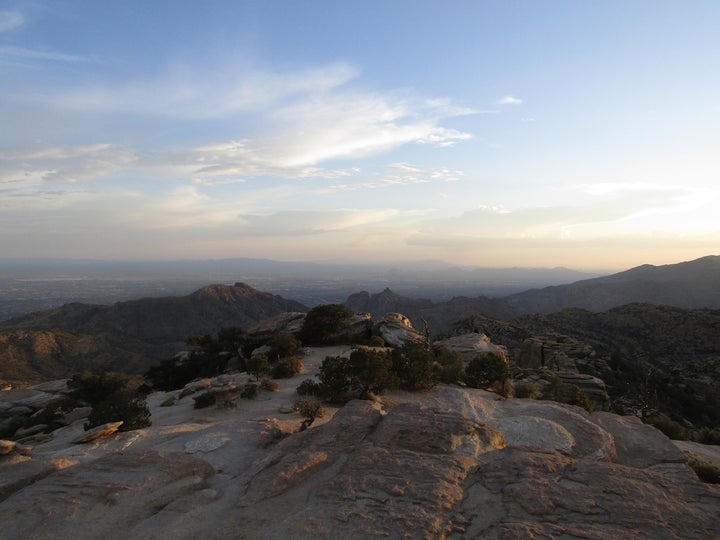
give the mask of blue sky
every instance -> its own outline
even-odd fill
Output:
[[[720,164],[720,3],[644,1],[456,1],[141,2],[0,0],[0,256],[123,259],[263,257],[285,260],[444,260],[454,264],[490,266],[566,266],[583,269],[621,269],[645,263],[664,264],[720,252],[719,188]]]

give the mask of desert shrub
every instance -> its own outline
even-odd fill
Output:
[[[539,394],[539,390],[537,385],[531,382],[521,381],[516,381],[514,384],[514,394],[516,398],[536,399]]]
[[[351,388],[358,392],[360,399],[367,399],[371,393],[382,394],[385,389],[394,385],[396,378],[393,372],[393,363],[389,354],[384,351],[378,351],[367,348],[361,348],[352,352],[347,364],[350,374]]]
[[[260,387],[264,390],[270,391],[273,392],[277,391],[279,388],[279,384],[275,381],[274,380],[265,378],[260,383]]]
[[[564,383],[560,379],[555,377],[546,388],[543,394],[543,399],[548,399],[562,403],[579,406],[590,412],[595,411],[595,403],[586,394],[582,392],[578,386]]]
[[[443,347],[437,350],[435,354],[436,361],[438,365],[438,377],[441,382],[449,384],[455,384],[464,381],[464,372],[465,368],[463,358],[461,354],[451,349]]]
[[[147,404],[143,399],[133,392],[125,390],[121,390],[114,393],[101,402],[93,405],[91,412],[85,425],[85,430],[107,423],[111,422],[124,421],[118,431],[129,431],[144,428],[151,425],[150,414]]]
[[[283,332],[279,332],[274,334],[269,343],[271,349],[269,356],[270,358],[274,359],[291,356],[295,353],[300,346],[300,341],[292,334]]]
[[[494,353],[490,353],[474,358],[470,361],[465,370],[465,379],[468,386],[475,388],[503,388],[510,375],[509,366],[503,357]]]
[[[298,395],[303,396],[311,395],[312,396],[322,396],[322,388],[321,384],[316,381],[312,379],[304,379],[297,388],[296,391]]]
[[[69,396],[75,401],[88,403],[93,406],[107,400],[109,396],[125,388],[129,380],[126,374],[109,372],[93,373],[87,371],[74,374],[68,382],[68,386],[71,390]]]
[[[311,419],[322,417],[324,416],[324,409],[320,401],[314,398],[303,396],[299,396],[294,403],[294,408],[302,415]]]
[[[254,376],[257,381],[260,377],[270,372],[270,367],[267,356],[263,355],[257,355],[247,360],[246,367],[247,372]]]
[[[720,468],[711,464],[700,462],[695,460],[691,460],[687,463],[693,470],[701,481],[705,483],[720,484]]]
[[[240,394],[241,398],[248,399],[254,399],[258,394],[258,385],[253,383],[247,383]]]
[[[646,418],[645,423],[653,426],[664,433],[668,438],[676,440],[688,440],[690,436],[689,432],[684,426],[678,422],[673,420],[669,417],[664,415],[654,415]]]
[[[321,383],[321,387],[322,395],[332,402],[345,401],[352,384],[348,358],[339,356],[325,358],[319,369],[317,376]]]
[[[194,402],[194,408],[199,409],[206,408],[215,404],[216,400],[215,396],[209,392],[206,392],[200,395],[193,398]]]
[[[189,382],[198,376],[198,370],[192,361],[188,360],[167,359],[161,361],[159,365],[153,366],[146,371],[144,376],[150,383],[153,388],[164,391],[170,391],[182,388]]]
[[[348,328],[353,316],[354,312],[342,304],[327,304],[314,307],[307,314],[299,336],[303,344],[312,346],[334,344],[338,342],[343,331]]]
[[[385,345],[385,341],[381,336],[377,335],[372,335],[368,341],[368,346],[375,347],[384,347]]]
[[[289,378],[301,372],[303,365],[300,359],[294,356],[290,356],[288,357],[280,358],[275,364],[272,369],[272,377],[276,379],[281,378]]]
[[[398,383],[401,388],[408,390],[416,390],[432,388],[438,383],[438,374],[435,368],[435,358],[433,354],[425,348],[424,344],[413,342],[407,342],[401,347],[394,350],[392,354],[392,361],[393,369],[398,379]]]
[[[703,444],[714,445],[720,445],[720,428],[712,428],[706,427],[701,430],[699,434],[698,441]]]

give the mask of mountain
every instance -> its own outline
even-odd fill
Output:
[[[503,299],[495,299],[482,296],[476,298],[456,297],[444,302],[434,302],[430,300],[409,298],[398,294],[387,288],[380,293],[370,295],[366,290],[352,295],[346,300],[345,305],[357,312],[367,312],[377,319],[382,318],[386,313],[393,312],[401,313],[409,318],[416,328],[422,329],[426,321],[433,336],[446,333],[453,322],[477,314],[484,314],[499,317],[512,317],[516,313]]]
[[[506,301],[519,313],[551,313],[572,307],[586,309],[592,311],[603,311],[623,304],[638,303],[662,304],[685,308],[720,308],[720,256],[707,256],[693,261],[661,266],[645,265],[608,276],[579,281],[571,284],[534,289],[505,297]]]
[[[73,303],[54,309],[33,313],[0,323],[0,378],[11,381],[25,380],[35,382],[50,377],[65,375],[75,370],[98,365],[134,372],[139,372],[178,351],[188,337],[204,334],[215,334],[221,327],[236,327],[247,328],[268,317],[291,311],[307,311],[306,307],[300,303],[254,289],[242,283],[233,286],[215,285],[202,288],[189,295],[178,297],[148,298],[117,303],[109,306]]]

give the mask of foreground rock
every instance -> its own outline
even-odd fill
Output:
[[[422,393],[391,392],[379,402],[353,401],[338,410],[328,405],[327,415],[302,432],[297,432],[302,419],[298,413],[279,414],[294,398],[294,388],[328,356],[343,352],[339,348],[311,350],[303,360],[307,372],[254,400],[239,400],[237,409],[194,409],[190,400],[179,392],[153,394],[147,399],[153,411],[153,426],[144,430],[116,434],[85,445],[70,445],[71,440],[82,433],[79,423],[58,430],[53,440],[35,446],[30,456],[10,453],[0,459],[0,538],[278,539],[343,538],[589,538],[714,539],[720,529],[720,486],[701,483],[686,463],[686,453],[655,429],[636,420],[607,413],[588,414],[581,409],[544,401],[505,399],[484,391],[444,386]],[[697,455],[705,448],[700,445],[690,448]],[[175,404],[159,407],[172,396]]]

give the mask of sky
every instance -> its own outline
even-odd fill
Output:
[[[292,1],[0,0],[0,257],[159,260],[252,257],[281,260],[386,261],[440,260],[459,265],[624,269],[643,264],[670,264],[720,252],[720,2],[710,1],[544,1],[302,0]]]

